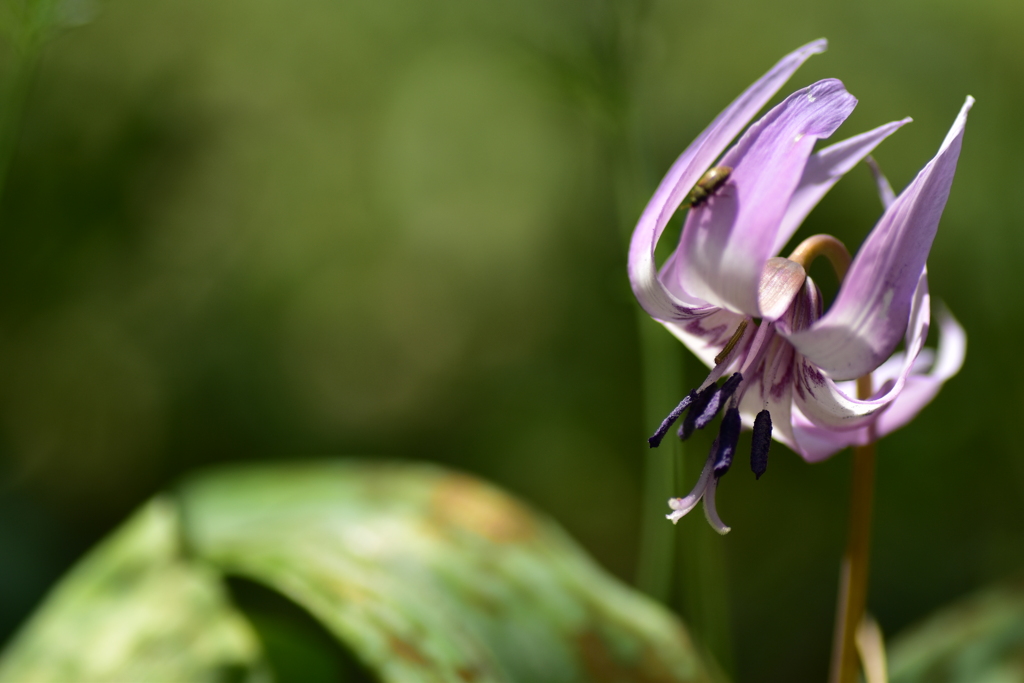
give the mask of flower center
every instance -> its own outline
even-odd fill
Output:
[[[776,323],[784,316],[785,325],[792,329],[800,329],[808,325],[821,314],[819,292],[806,276],[809,266],[818,256],[829,260],[841,284],[853,260],[843,243],[831,235],[815,235],[802,241],[787,258],[774,257],[765,264],[758,292],[760,310],[764,317],[751,333],[752,317],[743,318],[718,355],[714,358],[715,366],[700,387],[690,392],[666,418],[648,441],[651,447],[657,447],[674,423],[683,418],[677,435],[684,440],[713,421],[724,408],[724,416],[699,481],[689,496],[670,500],[669,504],[673,511],[668,517],[676,522],[703,498],[707,519],[720,534],[730,530],[720,519],[715,508],[714,494],[718,481],[732,466],[741,426],[739,403],[752,380],[760,381],[766,394],[763,408],[754,419],[750,467],[758,479],[766,470],[772,433],[768,395],[787,382],[791,368],[792,349],[786,356],[785,348],[789,344],[775,332]],[[717,381],[732,372],[720,387]]]

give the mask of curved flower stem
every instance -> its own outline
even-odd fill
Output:
[[[876,448],[873,441],[867,445],[854,447],[848,539],[841,566],[840,583],[832,657],[830,683],[855,683],[859,671],[856,646],[856,631],[864,617],[867,591]],[[862,399],[870,397],[872,390],[870,375],[858,379],[858,397]]]

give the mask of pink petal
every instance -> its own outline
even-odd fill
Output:
[[[966,333],[960,324],[948,311],[942,310],[939,315],[939,342],[935,360],[928,374],[913,374],[909,376],[903,390],[886,411],[881,414],[875,424],[876,438],[880,438],[900,428],[909,422],[929,403],[933,400],[944,383],[958,372],[962,366],[966,352]]]
[[[665,227],[686,195],[704,172],[751,119],[769,100],[807,58],[826,49],[827,41],[817,40],[804,46],[785,57],[727,107],[680,156],[669,170],[642,214],[632,237],[628,260],[628,273],[633,290],[641,305],[652,317],[667,321],[685,321],[708,313],[714,308],[681,301],[663,286],[658,277],[654,257],[654,249]]]
[[[793,402],[793,386],[794,350],[785,340],[774,334],[774,338],[768,341],[768,348],[763,362],[755,374],[745,380],[750,383],[740,402],[739,409],[745,426],[751,428],[757,413],[764,409],[768,409],[772,417],[773,429],[773,438],[789,446],[793,443],[790,412]]]
[[[693,296],[730,310],[760,317],[762,313],[758,306],[758,285],[765,262],[774,252],[776,237],[791,198],[799,183],[816,140],[830,136],[854,109],[856,101],[838,80],[827,79],[796,92],[754,124],[719,163],[733,168],[730,179],[711,199],[688,214],[679,248],[685,267],[680,269],[682,288]]]
[[[913,119],[906,118],[885,125],[820,150],[810,157],[798,186],[793,194],[776,238],[772,254],[779,253],[812,210],[843,175],[849,171],[887,137]]]
[[[695,355],[709,367],[715,367],[714,358],[720,353],[740,324],[747,317],[728,311],[719,309],[711,315],[701,318],[679,323],[664,323],[665,327],[675,336]],[[744,342],[732,351],[731,358],[741,357],[752,335],[748,331]]]
[[[853,379],[871,372],[889,356],[905,332],[916,286],[932,244],[951,186],[961,146],[967,114],[974,102],[969,96],[939,151],[888,209],[859,251],[831,309],[810,328],[787,337],[811,363],[834,379]]]
[[[798,367],[794,394],[796,403],[801,413],[810,423],[831,431],[852,431],[871,424],[875,415],[888,406],[898,397],[904,386],[927,336],[929,321],[929,299],[926,273],[922,272],[915,291],[902,366],[890,387],[875,387],[877,394],[872,399],[862,400],[850,397],[851,384],[842,386],[826,376],[806,358],[801,359]]]
[[[862,445],[886,435],[907,424],[936,396],[943,383],[957,373],[962,365],[966,350],[966,334],[955,318],[946,311],[939,314],[940,339],[936,358],[932,359],[928,349],[924,349],[914,364],[914,371],[906,380],[903,389],[886,410],[879,415],[873,426],[847,431],[833,431],[810,422],[797,407],[793,412],[793,432],[796,443],[788,445],[810,462],[820,461],[849,446]],[[873,374],[875,385],[880,386],[897,378],[904,361],[903,354],[896,354]],[[930,371],[924,372],[921,365],[930,366]]]

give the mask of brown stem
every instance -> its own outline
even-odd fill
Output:
[[[833,267],[839,281],[842,282],[851,263],[851,256],[843,243],[831,235],[820,234],[809,237],[799,244],[787,258],[799,264],[806,270],[814,259],[820,256],[827,258]]]
[[[841,566],[840,583],[830,678],[830,683],[856,683],[859,670],[855,638],[858,626],[864,617],[867,590],[876,449],[873,437],[868,445],[853,447],[853,467],[848,538]],[[872,392],[871,379],[869,375],[858,379],[858,399],[870,398]]]

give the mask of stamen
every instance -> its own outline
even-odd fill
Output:
[[[718,365],[728,358],[731,353],[744,334],[750,319],[744,318],[739,324],[736,330],[723,349],[714,359],[714,363]]]
[[[751,468],[757,479],[766,471],[770,446],[771,445],[772,425],[770,414],[768,410],[763,410],[756,416],[753,428],[751,456]]]
[[[820,234],[809,237],[802,242],[796,248],[787,258],[801,265],[805,271],[809,269],[810,263],[819,256],[824,256],[829,260],[840,282],[842,282],[851,263],[852,259],[848,251],[843,243],[831,235]]]
[[[697,397],[696,391],[691,391],[669,414],[662,422],[654,434],[648,440],[650,449],[658,447],[670,428],[674,423],[691,404]]]
[[[739,411],[736,407],[731,407],[726,412],[720,427],[717,452],[715,457],[714,472],[716,480],[725,475],[731,466],[738,441],[741,428],[741,421]]]
[[[720,390],[717,385],[712,384],[699,393],[698,393],[680,427],[677,433],[680,439],[684,441],[690,437],[697,427],[697,421],[702,415],[714,397]]]
[[[703,498],[705,515],[708,522],[717,533],[724,536],[732,529],[722,521],[717,512],[715,497],[718,481],[717,476],[709,482]]]
[[[722,406],[725,405],[741,383],[743,378],[742,374],[737,372],[730,377],[711,398],[704,410],[697,416],[695,425],[696,429],[702,429],[708,425],[717,415]]]

